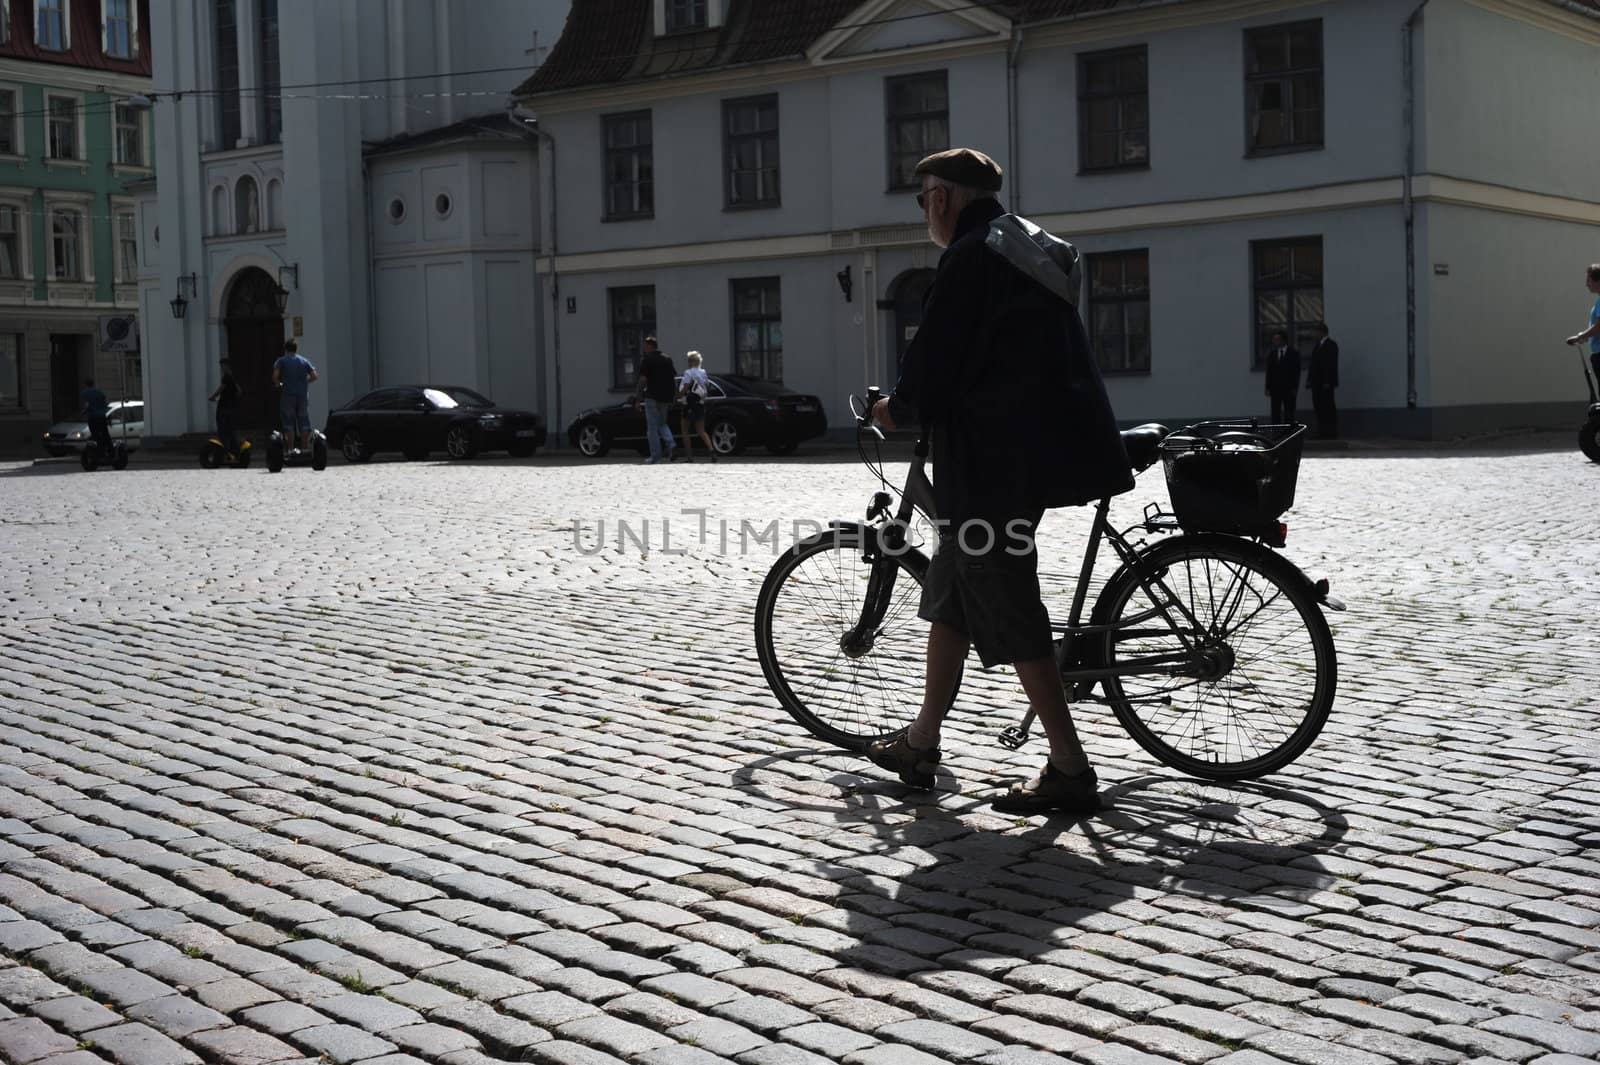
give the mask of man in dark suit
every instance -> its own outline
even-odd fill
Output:
[[[1307,385],[1310,391],[1317,420],[1318,436],[1323,439],[1333,439],[1337,437],[1337,413],[1334,394],[1339,382],[1338,377],[1339,347],[1330,337],[1327,324],[1320,324],[1317,328],[1319,340],[1311,352],[1307,374]]]
[[[1272,424],[1294,424],[1297,393],[1300,385],[1300,360],[1298,350],[1288,345],[1286,334],[1280,331],[1273,333],[1267,358],[1265,378],[1265,390],[1270,400]]]

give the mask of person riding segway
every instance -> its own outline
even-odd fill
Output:
[[[269,472],[277,473],[286,465],[310,465],[315,470],[325,469],[327,461],[327,446],[324,434],[311,428],[308,409],[308,386],[319,378],[318,370],[303,356],[299,354],[297,342],[291,338],[284,343],[284,355],[273,364],[272,383],[280,389],[280,416],[283,430],[273,432],[268,442],[267,463]]]
[[[126,467],[128,460],[126,445],[121,442],[113,443],[108,429],[109,402],[104,392],[96,387],[93,378],[87,378],[80,397],[91,435],[91,442],[85,446],[80,458],[83,469],[92,472],[103,462],[108,462],[116,469],[120,470]]]

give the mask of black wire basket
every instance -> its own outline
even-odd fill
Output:
[[[1199,422],[1165,438],[1160,447],[1173,511],[1179,525],[1188,531],[1210,531],[1249,535],[1271,535],[1276,529],[1278,518],[1293,505],[1305,427],[1301,425],[1270,425],[1244,421]]]

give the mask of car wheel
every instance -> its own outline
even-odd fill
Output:
[[[445,439],[446,451],[452,459],[462,460],[474,458],[478,452],[478,444],[475,431],[467,424],[452,425],[447,431]]]
[[[352,429],[345,432],[341,441],[341,449],[346,461],[353,463],[363,463],[369,461],[373,454],[357,431]]]
[[[509,454],[513,457],[520,458],[525,458],[530,457],[536,453],[537,446],[531,443],[518,443],[511,446],[508,450]]]
[[[429,454],[428,449],[419,447],[412,447],[407,449],[403,452],[405,459],[412,461],[421,461],[427,458]]]
[[[713,448],[719,456],[728,456],[736,454],[744,448],[740,430],[734,422],[724,419],[717,419],[708,428]]]
[[[602,427],[594,422],[585,422],[579,426],[576,436],[576,445],[581,454],[591,458],[600,458],[607,454],[611,445],[610,437]]]
[[[771,454],[780,456],[794,453],[798,446],[798,441],[771,442],[765,446]]]

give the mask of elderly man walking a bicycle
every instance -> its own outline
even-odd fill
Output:
[[[1132,472],[1077,309],[1077,252],[1031,224],[1006,213],[994,197],[1003,184],[1001,168],[981,152],[961,147],[929,156],[917,166],[923,187],[917,198],[933,241],[945,250],[925,303],[923,323],[901,362],[899,382],[871,413],[885,427],[920,425],[931,444],[940,540],[925,580],[919,615],[930,623],[922,710],[908,727],[867,747],[868,758],[912,786],[931,787],[940,758],[940,732],[970,647],[987,666],[1011,663],[1050,740],[1050,759],[1035,779],[1013,787],[993,802],[999,811],[1090,813],[1098,808],[1097,779],[1077,736],[1053,653],[1053,635],[1040,592],[1033,533],[1047,508],[1087,503],[1132,488]]]

